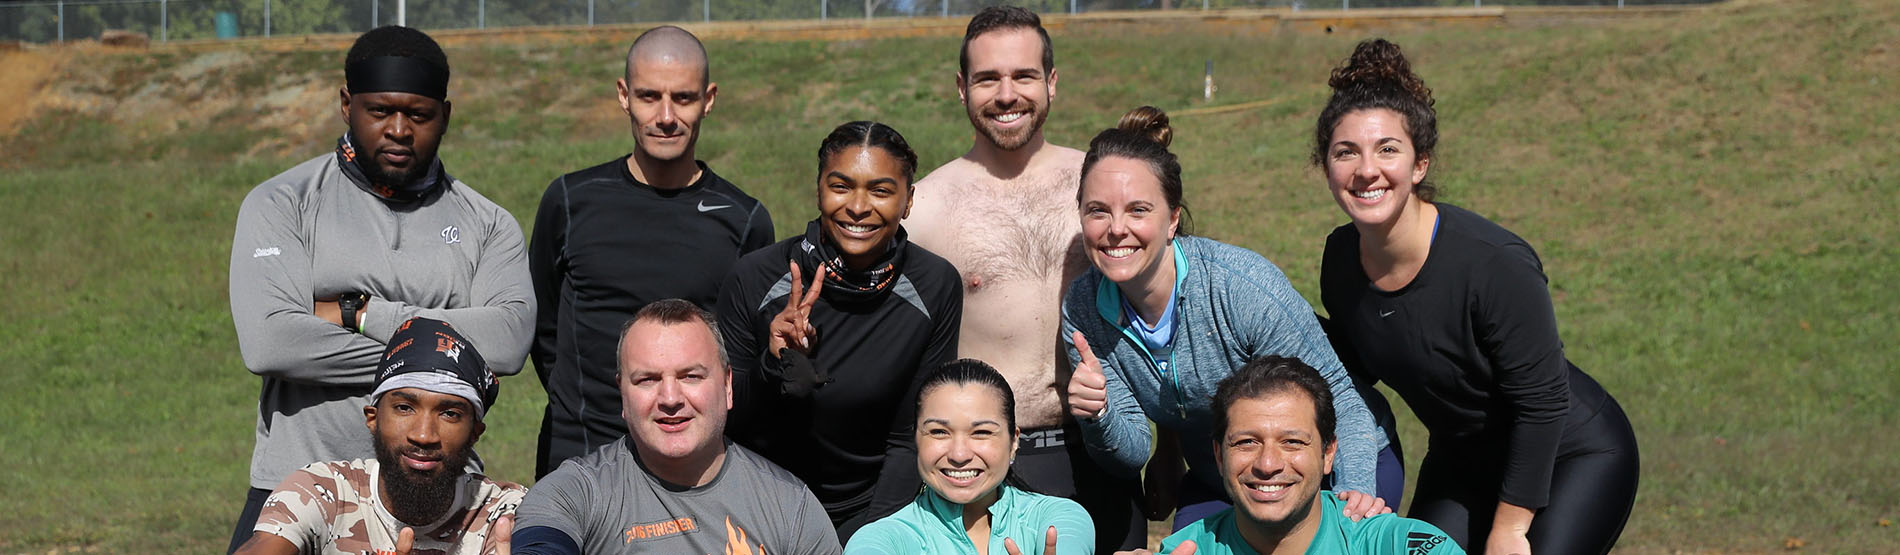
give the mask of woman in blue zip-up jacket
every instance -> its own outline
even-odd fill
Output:
[[[1164,113],[1146,105],[1125,116],[1118,128],[1105,130],[1094,139],[1085,160],[1079,198],[1085,246],[1093,268],[1071,283],[1063,303],[1063,325],[1069,360],[1076,369],[1068,387],[1071,412],[1078,418],[1091,454],[1106,467],[1132,477],[1149,465],[1149,517],[1159,519],[1178,507],[1177,528],[1227,506],[1214,456],[1210,400],[1218,382],[1252,359],[1270,354],[1298,358],[1322,372],[1334,392],[1339,453],[1330,490],[1364,493],[1348,512],[1362,514],[1378,493],[1395,500],[1397,491],[1380,491],[1377,477],[1382,450],[1395,475],[1399,462],[1387,448],[1387,439],[1334,353],[1311,308],[1274,265],[1253,251],[1182,233],[1180,164],[1166,148],[1172,133]],[[1185,479],[1178,464],[1187,461]]]

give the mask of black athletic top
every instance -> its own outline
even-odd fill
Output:
[[[718,286],[741,255],[772,243],[774,230],[766,208],[700,163],[701,177],[690,186],[675,190],[661,190],[636,180],[628,170],[626,155],[612,161],[554,179],[540,202],[529,247],[528,264],[539,308],[531,357],[549,400],[543,452],[537,475],[552,471],[564,459],[585,454],[626,434],[616,379],[616,348],[620,327],[647,303],[667,298],[683,298],[709,310],[715,305]]]
[[[893,248],[897,255],[892,284],[877,293],[846,295],[827,286],[808,316],[816,331],[810,362],[831,380],[803,394],[786,391],[787,364],[773,353],[767,353],[770,322],[788,302],[791,284],[788,260],[799,262],[802,277],[808,281],[817,267],[805,247],[816,234],[815,226],[805,236],[793,237],[743,257],[722,289],[717,313],[726,349],[734,369],[735,409],[730,413],[727,432],[731,438],[792,472],[809,486],[838,527],[842,542],[861,526],[897,510],[914,499],[920,487],[913,432],[917,389],[927,372],[955,358],[962,311],[961,277],[949,262],[899,236]]]
[[[1327,240],[1321,271],[1322,299],[1338,334],[1339,354],[1351,372],[1385,382],[1401,395],[1430,432],[1431,450],[1498,467],[1502,482],[1498,496],[1502,501],[1537,510],[1548,503],[1552,469],[1561,444],[1568,442],[1610,396],[1565,358],[1541,262],[1528,243],[1506,229],[1455,205],[1438,203],[1439,219],[1426,262],[1412,282],[1397,291],[1381,291],[1371,284],[1360,264],[1359,231],[1350,224],[1337,227]]]

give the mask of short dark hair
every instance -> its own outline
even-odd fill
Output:
[[[967,27],[960,51],[959,74],[967,77],[969,61],[969,43],[981,35],[994,31],[1017,29],[1033,29],[1041,39],[1043,50],[1041,62],[1045,73],[1054,68],[1054,54],[1051,40],[1038,15],[1026,9],[1015,6],[1002,5],[984,8],[971,19]]]
[[[1414,73],[1398,45],[1379,37],[1361,42],[1347,61],[1332,71],[1328,83],[1334,92],[1317,120],[1311,164],[1323,167],[1334,130],[1345,115],[1365,109],[1388,109],[1402,116],[1404,129],[1414,147],[1416,160],[1433,160],[1438,134],[1432,92],[1418,75]],[[1415,193],[1422,201],[1431,202],[1438,191],[1429,178],[1415,186]]]
[[[630,319],[622,325],[616,344],[616,370],[624,373],[624,368],[617,368],[624,356],[624,346],[628,333],[634,325],[641,322],[650,321],[665,325],[687,324],[697,322],[704,325],[712,336],[722,364],[729,370],[731,366],[723,344],[723,339],[715,316],[710,312],[686,300],[674,298],[655,301],[644,306]]]
[[[1016,431],[1013,390],[1000,372],[992,366],[980,360],[967,358],[946,362],[934,372],[929,375],[919,388],[917,395],[917,407],[920,413],[925,394],[940,386],[973,384],[987,386],[996,393],[1003,409],[1006,423],[1012,434]]]
[[[436,41],[422,31],[407,27],[391,25],[376,28],[364,33],[357,38],[346,55],[345,66],[368,59],[387,56],[416,58],[439,68],[446,74],[450,68],[445,53]]]
[[[1276,356],[1265,356],[1249,362],[1219,383],[1213,401],[1213,430],[1216,443],[1227,434],[1229,423],[1228,410],[1239,400],[1263,398],[1271,394],[1291,391],[1304,392],[1315,405],[1315,423],[1322,440],[1321,448],[1333,445],[1336,440],[1335,427],[1336,418],[1330,386],[1318,371],[1297,358]]]
[[[1181,220],[1177,233],[1181,235],[1191,235],[1192,219],[1184,200],[1182,172],[1177,156],[1168,149],[1173,134],[1168,116],[1161,110],[1152,106],[1141,106],[1124,115],[1116,127],[1104,130],[1092,139],[1082,165],[1081,175],[1085,178],[1098,162],[1107,157],[1121,157],[1146,163],[1159,182],[1168,208],[1181,210]],[[1080,206],[1084,189],[1077,187],[1077,201]]]
[[[644,43],[651,41],[665,41],[672,47],[676,48],[683,44],[690,45],[690,53],[696,53],[701,66],[701,88],[711,85],[710,74],[710,59],[703,43],[696,35],[680,27],[672,25],[661,25],[648,30],[640,34],[629,47],[626,54],[626,63],[623,77],[631,80],[633,76],[634,61],[635,55]]]
[[[831,158],[849,147],[881,148],[899,160],[906,184],[914,184],[914,174],[918,161],[917,156],[901,134],[887,125],[871,121],[854,121],[838,126],[826,137],[817,153],[818,166],[821,180],[825,166]]]

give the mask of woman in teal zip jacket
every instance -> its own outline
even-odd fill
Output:
[[[845,555],[906,555],[920,553],[947,555],[1089,555],[1095,546],[1093,521],[1078,502],[1023,490],[1009,472],[1019,441],[1019,430],[1015,424],[1013,391],[998,370],[979,360],[962,359],[944,364],[919,387],[916,432],[918,470],[926,487],[913,502],[859,530],[846,545]]]
[[[1270,354],[1298,358],[1322,372],[1334,392],[1339,453],[1331,487],[1350,499],[1349,515],[1384,510],[1373,501],[1374,494],[1396,500],[1397,491],[1380,491],[1377,476],[1382,454],[1394,470],[1400,463],[1388,449],[1387,438],[1332,349],[1311,308],[1270,261],[1246,249],[1184,233],[1179,163],[1166,147],[1171,135],[1165,114],[1145,105],[1124,117],[1119,128],[1105,130],[1095,138],[1085,159],[1079,199],[1085,245],[1093,267],[1070,285],[1063,304],[1064,335],[1074,372],[1069,384],[1070,412],[1079,419],[1090,454],[1106,467],[1132,477],[1148,465],[1149,517],[1158,519],[1178,508],[1177,528],[1227,506],[1213,452],[1211,398],[1219,381],[1252,359]],[[1183,457],[1188,467],[1184,477],[1179,465]]]

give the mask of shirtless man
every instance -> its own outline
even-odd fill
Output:
[[[1145,525],[1133,502],[1138,485],[1110,478],[1089,459],[1073,420],[1067,420],[1061,385],[1067,382],[1066,356],[1059,356],[1060,303],[1066,285],[1089,265],[1081,250],[1076,198],[1083,151],[1046,143],[1041,131],[1056,93],[1057,75],[1051,43],[1036,14],[1014,6],[987,7],[972,18],[966,30],[956,82],[958,95],[977,134],[969,152],[933,171],[917,183],[913,209],[905,224],[912,241],[953,262],[966,282],[959,357],[980,359],[1001,370],[1016,396],[1016,418],[1023,432],[1014,470],[1039,492],[1077,499],[1096,520],[1099,553],[1145,544]]]

